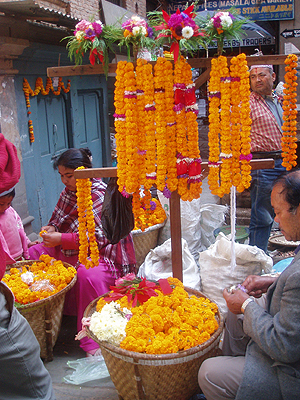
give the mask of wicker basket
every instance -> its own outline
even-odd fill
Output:
[[[145,258],[149,251],[157,246],[158,238],[159,233],[161,229],[165,224],[165,222],[154,225],[142,231],[140,229],[132,231],[134,245],[137,264],[138,268],[144,262]]]
[[[18,306],[18,311],[27,319],[40,345],[41,352],[40,354],[42,358],[48,361],[53,361],[53,348],[56,342],[59,332],[61,326],[65,296],[68,291],[73,287],[77,279],[77,275],[75,275],[71,282],[62,290],[44,299],[26,305]],[[10,265],[10,267],[19,268],[26,265],[30,265],[40,260],[32,260],[28,261],[23,261]],[[65,267],[71,267],[70,264],[63,262]]]
[[[159,355],[139,353],[125,350],[103,341],[99,341],[91,331],[87,329],[87,335],[99,344],[111,378],[117,390],[121,400],[187,400],[199,390],[197,375],[201,364],[205,359],[216,355],[224,324],[222,315],[219,310],[216,317],[219,323],[219,327],[209,340],[202,344],[187,350],[172,354]],[[86,309],[84,315],[86,317],[91,316],[96,309],[96,305],[99,298],[96,298]],[[193,289],[186,288],[189,294],[199,297],[206,297],[200,292]]]

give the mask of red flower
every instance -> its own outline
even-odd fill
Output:
[[[129,274],[122,278],[116,281],[117,285],[115,286],[110,286],[111,292],[107,294],[104,298],[106,302],[116,301],[125,296],[127,296],[128,302],[131,303],[133,307],[140,305],[147,301],[151,296],[157,296],[155,289],[161,288],[162,292],[165,294],[169,294],[173,291],[167,279],[163,279],[159,280],[159,283],[146,280],[146,278],[138,278],[133,274]]]

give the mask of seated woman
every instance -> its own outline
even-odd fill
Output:
[[[99,265],[87,270],[78,260],[79,247],[78,220],[76,189],[76,180],[74,176],[74,170],[81,166],[92,168],[90,149],[70,149],[61,154],[54,164],[54,169],[58,169],[62,182],[66,186],[61,194],[48,225],[41,228],[47,232],[42,235],[43,243],[35,245],[29,249],[30,259],[39,259],[40,254],[46,254],[75,266],[77,270],[77,282],[67,294],[65,302],[65,314],[77,315],[77,329],[81,331],[81,322],[84,311],[91,301],[110,290],[110,286],[114,284],[115,280],[131,272],[135,272],[136,259],[133,242],[131,233],[117,244],[112,245],[104,235],[101,223],[101,213],[106,185],[99,179],[93,178],[91,190],[95,223],[95,232],[99,250]],[[80,347],[89,355],[97,354],[98,344],[86,337],[80,340]]]

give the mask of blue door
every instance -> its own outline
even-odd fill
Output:
[[[93,167],[110,166],[110,147],[106,96],[103,89],[102,78],[92,76],[83,78],[75,77],[71,79],[71,89],[68,94],[62,93],[58,96],[51,94],[45,96],[41,94],[30,98],[31,110],[35,140],[34,144],[24,146],[23,157],[23,162],[26,186],[27,199],[29,214],[34,217],[33,230],[38,233],[41,227],[49,221],[60,194],[64,187],[60,180],[58,172],[53,170],[53,160],[68,148],[75,147],[89,147],[93,156]],[[35,77],[29,83],[34,88]]]

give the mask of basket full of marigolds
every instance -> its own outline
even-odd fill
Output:
[[[64,302],[66,294],[74,285],[77,278],[76,269],[69,264],[53,258],[47,255],[41,255],[39,260],[23,261],[13,264],[3,277],[3,282],[7,284],[12,291],[15,297],[15,305],[19,311],[28,321],[40,345],[41,353],[41,358],[51,361],[53,358],[53,348],[57,339],[61,325],[62,319]]]
[[[182,282],[175,278],[161,279],[157,282],[139,278],[133,274],[129,274],[116,281],[110,292],[96,299],[86,308],[83,320],[83,329],[79,335],[86,334],[99,344],[110,375],[121,399],[126,400],[164,400],[168,399],[177,400],[187,400],[199,390],[197,379],[198,371],[201,364],[206,358],[216,355],[223,328],[223,317],[216,304],[206,297],[200,292],[183,286]]]

